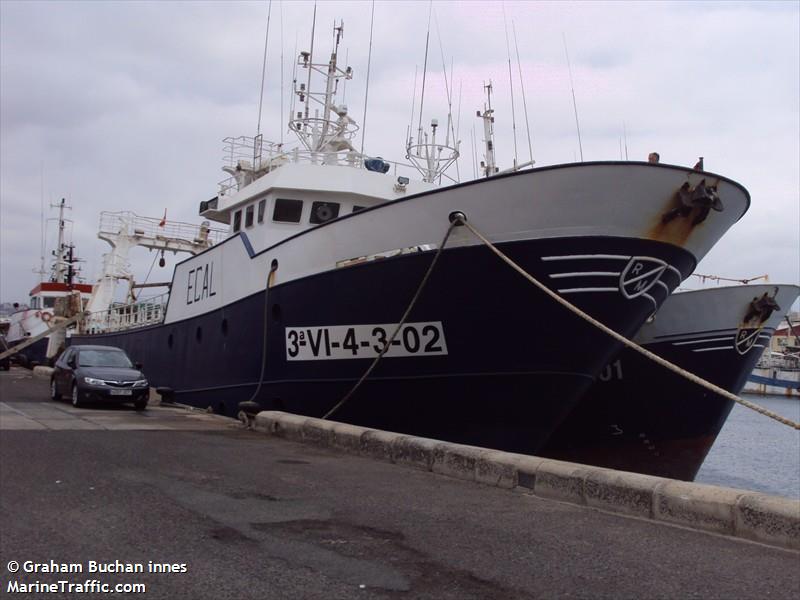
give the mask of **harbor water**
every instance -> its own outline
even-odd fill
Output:
[[[697,476],[696,482],[757,491],[796,499],[800,499],[800,432],[792,428],[737,404],[733,409]],[[742,397],[794,421],[800,421],[800,399],[775,396],[762,396],[743,394]]]

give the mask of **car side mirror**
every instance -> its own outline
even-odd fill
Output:
[[[74,368],[76,368],[77,364],[75,358],[70,358],[67,363],[69,367]]]
[[[143,366],[144,365],[140,362],[135,362],[134,365],[137,370],[142,370]]]

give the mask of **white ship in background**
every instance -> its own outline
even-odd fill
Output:
[[[150,321],[125,322],[135,305],[115,308],[101,319],[95,313],[72,342],[120,346],[144,366],[152,385],[169,389],[180,402],[235,416],[242,401],[255,401],[260,407],[322,417],[348,397],[332,418],[361,425],[518,452],[535,453],[621,347],[618,343],[559,305],[506,266],[464,227],[450,226],[466,219],[528,272],[591,315],[626,336],[632,336],[749,206],[749,195],[741,185],[722,176],[685,167],[641,162],[588,162],[501,173],[487,164],[485,179],[438,187],[458,152],[458,141],[437,133],[437,124],[407,140],[406,151],[422,178],[413,182],[401,165],[363,154],[354,148],[358,125],[336,98],[339,82],[352,78],[352,69],[339,67],[338,48],[343,28],[335,25],[331,58],[317,63],[313,50],[299,54],[295,92],[298,103],[287,123],[300,142],[292,149],[254,137],[227,138],[230,159],[224,170],[231,175],[214,198],[200,204],[200,216],[230,227],[226,238],[176,265],[163,311]],[[354,387],[380,354],[382,359],[354,394]],[[419,299],[404,319],[413,296]]]
[[[7,339],[9,346],[14,346],[47,332],[57,313],[68,311],[70,301],[74,304],[73,311],[79,311],[87,303],[92,291],[92,285],[78,282],[78,270],[76,266],[79,261],[74,254],[74,246],[65,240],[66,222],[64,213],[67,201],[63,198],[58,205],[59,210],[58,223],[58,239],[56,249],[52,252],[54,259],[49,280],[43,280],[30,291],[27,308],[16,305],[16,310],[9,316]],[[47,364],[63,350],[64,342],[63,336],[48,335],[21,350],[17,356],[17,361],[24,366],[33,366],[37,364]]]
[[[744,392],[763,395],[780,395],[800,398],[800,313],[790,313],[787,317],[777,328],[773,337],[749,377]]]

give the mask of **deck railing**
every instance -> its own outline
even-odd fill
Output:
[[[92,334],[99,333],[105,333],[125,330],[157,324],[163,322],[169,296],[168,292],[154,297],[128,304],[114,306],[107,310],[91,313],[84,322],[83,332]]]

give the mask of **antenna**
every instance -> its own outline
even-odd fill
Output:
[[[628,160],[628,155],[627,138],[626,125],[624,120],[623,122],[623,134],[624,142],[625,156],[625,160]]]
[[[372,0],[371,13],[370,32],[368,58],[366,81],[366,87],[364,105],[364,114],[362,122],[362,137],[360,153],[363,157],[365,138],[367,117],[368,97],[369,85],[370,77],[371,57],[373,41],[374,8],[374,0]],[[413,105],[413,99],[412,101],[412,107]]]
[[[463,83],[460,79],[459,86],[459,97],[455,137],[456,142],[460,145],[459,134],[460,136],[460,119],[461,115],[462,93]],[[460,172],[458,160],[456,161],[457,177],[460,182]],[[451,73],[451,82],[452,80],[452,71]]]
[[[515,45],[520,81],[521,91],[522,89],[523,106],[525,117],[527,135],[527,139],[529,147],[530,159],[530,164],[534,164],[532,149],[531,134],[528,116],[527,106],[524,85],[524,81],[522,73],[518,46],[514,20],[512,18],[512,29],[514,36]]]
[[[411,132],[413,127],[413,123],[415,111],[416,89],[418,70],[418,65],[415,65],[415,70],[414,83],[412,97],[412,106],[410,123],[409,125],[407,139],[407,144],[411,144]]]
[[[429,2],[429,14],[427,31],[426,36],[426,42],[424,60],[421,95],[418,130],[418,137],[422,138],[422,125],[421,125],[423,113],[423,109],[425,86],[426,80],[427,64],[430,30],[430,23],[432,11],[432,0]],[[422,141],[418,138],[418,142]]]
[[[567,46],[566,37],[564,33],[562,32],[563,41],[568,68],[573,104],[578,139],[581,163],[583,160],[583,155],[581,138],[579,122],[573,80],[570,61]]]
[[[283,0],[280,0],[279,6],[280,26],[281,31],[280,40],[281,53],[280,54],[280,109],[279,114],[281,119],[283,118],[284,110],[284,39],[283,35],[284,31],[283,22],[283,13],[282,9],[283,5]],[[279,124],[280,136],[280,146],[283,147],[284,135],[282,120]]]
[[[260,91],[257,130],[257,137],[260,133],[260,128],[262,112],[264,86],[266,71],[267,52],[268,42],[272,0],[270,0],[268,7],[267,25],[266,29],[264,49],[262,68],[262,74]]]
[[[512,111],[512,129],[514,145],[514,153],[513,166],[515,170],[518,162],[518,155],[516,129],[514,96],[513,87],[513,81],[511,65],[511,60],[509,39],[504,2],[502,5],[507,51],[507,59],[509,79]]]

